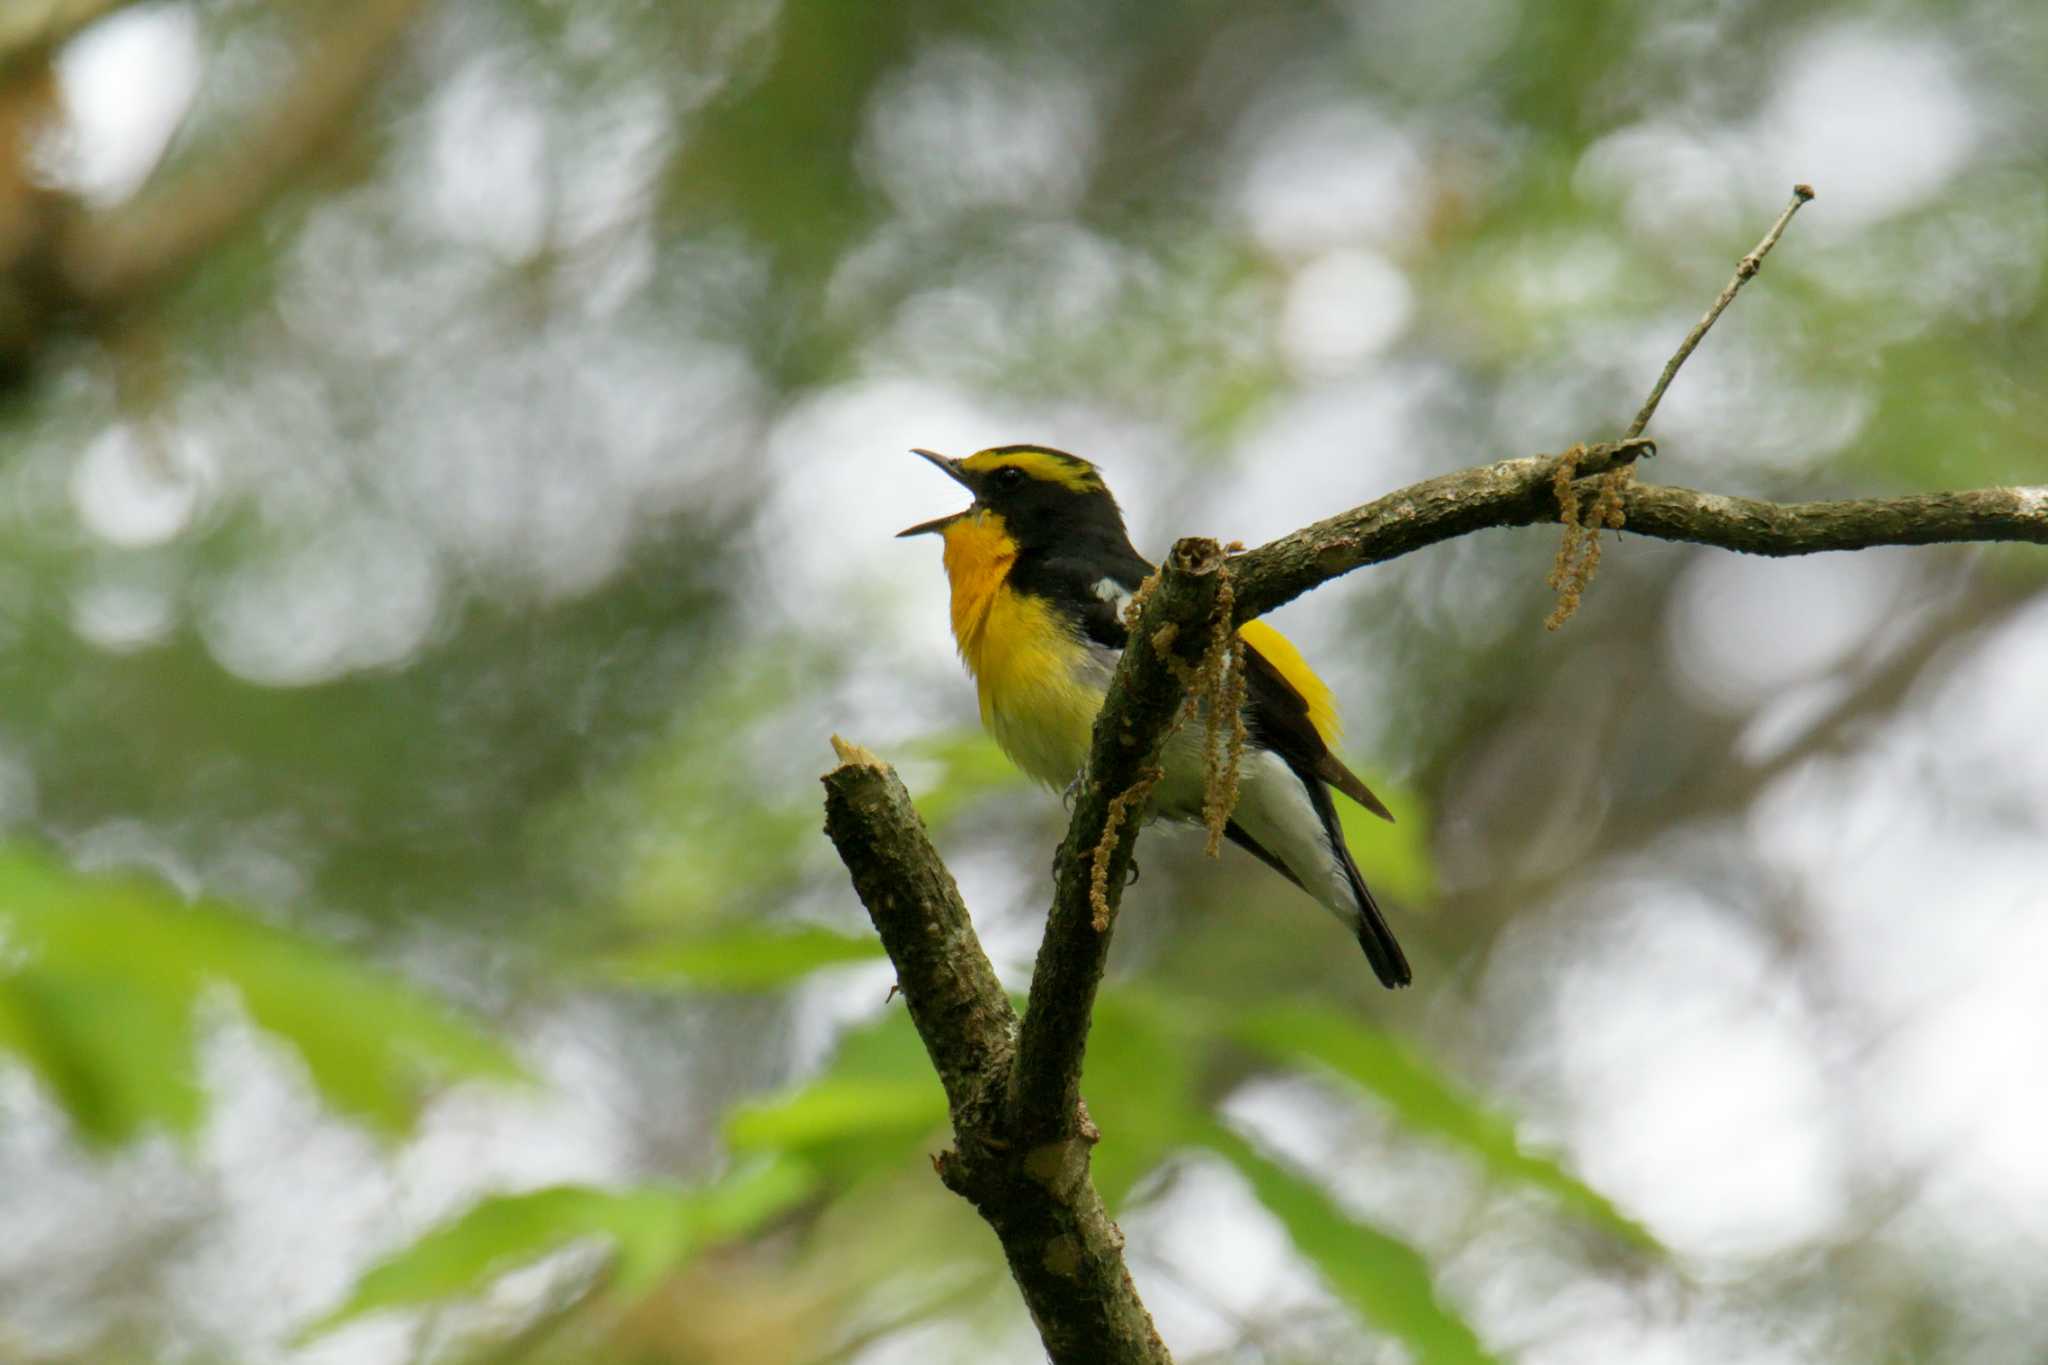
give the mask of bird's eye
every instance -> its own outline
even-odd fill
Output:
[[[990,480],[995,487],[1003,489],[1014,489],[1020,487],[1026,480],[1025,472],[1017,466],[1006,466],[995,471]]]

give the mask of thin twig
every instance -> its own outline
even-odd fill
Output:
[[[1645,430],[1673,378],[1721,314],[1731,303],[1744,284],[1759,271],[1763,259],[1775,245],[1797,210],[1814,196],[1812,186],[1802,183],[1793,187],[1792,198],[1764,238],[1739,261],[1734,275],[1703,317],[1687,336],[1667,363],[1646,400],[1623,436],[1624,441],[1635,439]]]
[[[1602,528],[1620,529],[1624,526],[1623,496],[1634,480],[1635,465],[1626,463],[1610,470],[1600,479],[1590,521],[1581,521],[1578,496],[1569,486],[1576,473],[1567,465],[1558,471],[1558,502],[1564,530],[1549,584],[1558,592],[1558,601],[1544,623],[1547,630],[1556,631],[1574,615],[1600,563]],[[1803,183],[1794,187],[1793,198],[1761,241],[1738,262],[1734,276],[1671,357],[1623,438],[1624,442],[1639,439],[1676,374],[1747,280],[1755,274],[1799,207],[1814,196],[1811,188]]]

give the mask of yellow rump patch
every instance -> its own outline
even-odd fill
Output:
[[[976,474],[986,474],[1005,467],[1018,468],[1034,479],[1059,485],[1075,492],[1088,493],[1103,491],[1105,486],[1095,467],[1085,460],[1067,453],[1043,448],[1021,447],[999,447],[982,451],[961,461],[960,468]]]
[[[1334,752],[1342,736],[1342,727],[1330,688],[1313,671],[1293,644],[1264,621],[1254,620],[1240,627],[1239,635],[1270,663],[1288,684],[1306,701],[1310,721],[1327,746]]]

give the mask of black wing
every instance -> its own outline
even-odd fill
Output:
[[[1252,646],[1246,645],[1248,728],[1255,742],[1274,751],[1304,778],[1326,782],[1375,814],[1392,822],[1393,816],[1369,788],[1332,753],[1310,719],[1308,703],[1268,660]]]
[[[1096,545],[1084,553],[1022,557],[1011,572],[1013,586],[1054,602],[1089,642],[1120,651],[1128,639],[1122,616],[1124,605],[1152,571],[1152,566],[1127,545]],[[1385,806],[1329,749],[1310,720],[1307,702],[1268,659],[1247,644],[1247,725],[1255,742],[1273,750],[1306,779],[1329,784],[1383,819],[1394,819]]]
[[[1011,583],[1020,590],[1045,597],[1076,622],[1085,638],[1095,644],[1120,651],[1128,637],[1121,617],[1124,604],[1152,571],[1152,565],[1128,549],[1084,555],[1021,559],[1011,572]]]
[[[1268,747],[1281,756],[1305,786],[1312,805],[1349,884],[1358,914],[1357,937],[1381,983],[1391,988],[1410,984],[1412,971],[1348,849],[1328,786],[1333,786],[1383,818],[1393,820],[1386,808],[1332,752],[1310,720],[1307,701],[1256,648],[1246,645],[1248,726],[1255,743]],[[1300,879],[1233,821],[1225,832],[1234,841],[1300,885]]]

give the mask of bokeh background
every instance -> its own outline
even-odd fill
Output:
[[[944,1111],[819,822],[833,731],[901,765],[1009,983],[1026,982],[1063,812],[980,739],[932,542],[889,538],[959,499],[907,446],[1059,445],[1102,465],[1148,553],[1192,532],[1258,542],[1423,476],[1617,434],[1664,359],[1801,179],[1820,192],[1663,405],[1649,478],[1771,498],[1868,494],[2048,480],[2048,10],[2033,0],[1657,4],[1285,0],[1225,4],[505,0],[14,0],[0,18],[0,1362],[408,1362],[1025,1362],[1040,1357],[988,1231],[930,1175]],[[1882,551],[1779,563],[1613,536],[1578,618],[1546,634],[1550,531],[1483,533],[1332,584],[1279,615],[1336,687],[1350,755],[1401,816],[1355,838],[1418,971],[1412,991],[1383,994],[1336,925],[1249,859],[1155,829],[1124,912],[1087,1084],[1136,1279],[1181,1361],[2020,1362],[2048,1354],[2048,564],[2038,547]]]

